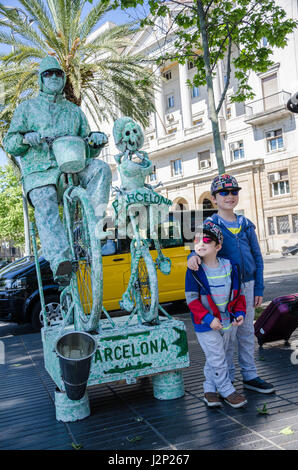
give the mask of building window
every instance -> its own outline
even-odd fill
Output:
[[[167,98],[167,108],[170,109],[168,108],[173,108],[175,104],[174,94],[170,94],[172,95],[168,95]]]
[[[168,80],[172,79],[172,75],[171,71],[168,71],[164,73],[163,76],[166,80]]]
[[[284,215],[282,216],[278,216],[276,217],[277,227],[277,233],[280,234],[289,233],[290,231],[289,217],[288,215]]]
[[[192,69],[193,67],[194,69],[194,62],[190,61],[188,61],[188,70]]]
[[[193,121],[193,126],[198,126],[203,124],[203,120],[204,119],[200,118]]]
[[[278,181],[280,182],[272,183],[272,196],[278,196],[291,193],[290,192],[289,183],[289,181]]]
[[[274,219],[273,217],[268,217],[268,231],[269,235],[273,235],[275,234]]]
[[[275,151],[279,149],[282,149],[284,145],[283,140],[282,129],[272,131],[266,132],[266,134],[267,152],[270,152]]]
[[[178,159],[171,162],[171,168],[172,176],[177,176],[182,175],[182,160],[180,159]]]
[[[231,117],[231,107],[227,107],[226,110],[226,119],[230,119]]]
[[[280,196],[285,195],[290,193],[290,187],[289,183],[288,170],[285,170],[281,171],[268,174],[269,181],[271,186],[271,197]]]
[[[169,134],[173,134],[177,132],[177,128],[172,128],[168,130],[167,133]]]
[[[263,100],[264,111],[271,109],[279,105],[278,83],[277,74],[278,73],[274,73],[261,79],[262,86]]]
[[[231,144],[230,145],[230,151],[231,159],[234,161],[236,161],[244,158],[244,150],[243,141],[239,141]]]
[[[209,169],[211,166],[210,150],[205,150],[207,151],[200,152],[198,153],[199,165],[199,169],[202,170]]]
[[[200,97],[199,96],[199,87],[193,86],[192,91],[192,98]]]
[[[150,182],[155,182],[157,180],[156,169],[156,165],[153,165],[153,171],[150,175],[150,177],[149,175]]]

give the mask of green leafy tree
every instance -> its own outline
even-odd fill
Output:
[[[37,73],[40,60],[48,54],[55,56],[65,71],[67,79],[65,93],[67,99],[81,106],[82,100],[96,123],[104,120],[117,117],[119,111],[132,117],[144,125],[148,124],[147,111],[153,111],[153,87],[150,70],[144,65],[144,57],[139,55],[121,54],[125,47],[131,43],[131,37],[136,31],[136,26],[130,23],[105,29],[101,34],[93,34],[97,27],[98,23],[111,8],[109,0],[94,1],[88,14],[83,14],[84,6],[93,2],[86,0],[19,0],[20,8],[7,7],[0,1],[0,43],[11,46],[11,52],[0,54],[0,103],[4,103],[0,112],[0,140],[6,132],[14,110],[20,102],[33,96],[38,92]]]
[[[274,47],[282,48],[286,47],[288,34],[292,32],[297,25],[294,20],[286,18],[286,12],[272,0],[172,0],[149,0],[149,5],[151,16],[141,21],[142,25],[148,25],[154,27],[156,17],[165,18],[164,24],[168,24],[166,35],[175,34],[174,50],[165,54],[161,53],[157,63],[161,63],[167,59],[177,60],[181,65],[188,60],[192,61],[196,68],[196,72],[192,84],[196,86],[207,85],[209,116],[212,123],[213,136],[219,173],[223,173],[225,170],[221,147],[218,117],[228,89],[231,85],[231,76],[233,72],[238,86],[231,101],[242,102],[253,98],[254,94],[248,82],[249,72],[265,72],[273,63],[270,57]],[[218,102],[215,101],[213,81],[218,63],[224,59],[226,64],[225,85]],[[115,0],[114,7],[121,5],[123,8],[134,7],[138,4],[143,4],[143,0]],[[267,39],[266,48],[262,44],[262,37]]]
[[[16,246],[23,246],[25,242],[24,235],[23,207],[22,198],[22,191],[18,175],[17,175],[12,166],[8,164],[4,167],[0,168],[0,218],[1,222],[0,227],[0,240],[13,240]],[[34,220],[33,215],[33,210],[30,206],[29,213],[31,220]]]

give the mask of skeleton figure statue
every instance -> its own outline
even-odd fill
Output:
[[[127,191],[148,186],[145,182],[145,177],[153,172],[152,164],[146,152],[140,150],[144,142],[144,136],[141,128],[131,117],[124,117],[116,120],[113,129],[113,134],[116,147],[122,152],[114,157],[118,165],[118,170],[120,174],[122,186],[123,190]]]
[[[111,182],[111,171],[108,165],[103,161],[96,159],[107,140],[106,135],[100,132],[91,132],[85,115],[79,107],[64,98],[63,91],[66,80],[65,74],[56,58],[48,56],[41,61],[38,76],[40,91],[38,96],[23,102],[17,108],[12,119],[9,129],[3,143],[6,151],[12,155],[21,157],[22,179],[26,195],[35,210],[35,217],[44,256],[49,262],[55,278],[60,284],[67,285],[70,280],[72,269],[70,251],[65,231],[59,215],[57,191],[63,179],[52,150],[42,139],[65,136],[79,136],[87,139],[87,156],[85,168],[78,173],[79,182],[86,190],[98,221],[104,217],[104,210],[108,202]],[[91,144],[95,144],[94,149]]]

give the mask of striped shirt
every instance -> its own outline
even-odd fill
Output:
[[[204,269],[210,288],[211,296],[214,302],[218,308],[220,312],[222,319],[223,326],[226,327],[230,324],[230,316],[227,310],[227,305],[229,301],[230,292],[231,286],[231,273],[232,269],[230,261],[222,258],[218,258],[219,266],[215,268],[211,268],[203,262],[201,267]],[[201,300],[204,307],[208,309],[211,314],[212,312],[207,299],[204,295]]]

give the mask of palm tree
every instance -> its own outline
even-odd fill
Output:
[[[154,111],[152,73],[145,67],[144,58],[138,55],[121,54],[126,46],[131,44],[131,37],[136,31],[133,24],[109,27],[100,34],[93,33],[98,23],[111,8],[109,0],[98,0],[83,19],[82,11],[88,0],[19,0],[21,8],[6,7],[0,1],[0,43],[11,46],[11,52],[0,54],[0,146],[9,126],[15,108],[21,102],[34,96],[38,93],[37,72],[40,60],[48,54],[55,56],[65,71],[67,79],[64,91],[67,99],[79,105],[83,102],[96,124],[110,118],[115,119],[119,111],[134,118],[144,125],[148,124],[148,111]],[[27,202],[23,196],[25,234],[28,232]],[[19,177],[20,169],[16,161],[8,156]],[[26,244],[29,255],[30,249],[30,241],[27,234]]]
[[[110,118],[115,119],[119,111],[134,118],[144,125],[148,123],[147,113],[153,110],[153,87],[151,71],[145,66],[144,57],[122,53],[136,31],[134,25],[128,24],[117,26],[112,24],[100,34],[93,33],[98,23],[111,8],[110,0],[97,0],[83,19],[82,11],[88,0],[19,0],[22,9],[4,6],[0,1],[0,43],[11,46],[11,52],[0,54],[0,103],[5,103],[0,110],[0,139],[6,131],[16,105],[36,94],[39,89],[36,78],[40,60],[48,54],[55,56],[65,71],[67,79],[65,89],[66,98],[80,106],[83,101],[91,116],[96,123]]]

